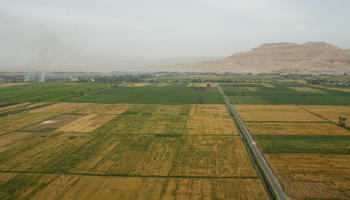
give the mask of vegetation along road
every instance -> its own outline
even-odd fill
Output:
[[[272,172],[266,161],[258,149],[255,142],[254,141],[249,132],[240,118],[236,111],[235,111],[226,95],[224,93],[220,85],[218,83],[218,88],[225,100],[225,102],[230,112],[231,112],[238,129],[239,133],[243,135],[243,139],[246,140],[247,144],[250,148],[256,159],[260,168],[263,172],[264,176],[267,180],[277,199],[284,200],[288,199],[287,195],[284,192],[281,186]]]

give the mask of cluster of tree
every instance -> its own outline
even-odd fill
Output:
[[[127,74],[126,75],[110,76],[100,76],[95,78],[96,83],[97,82],[101,82],[114,83],[131,82],[136,83],[141,82],[145,79],[147,78],[151,78],[154,76],[151,74],[139,74],[135,75]]]
[[[12,83],[23,82],[24,78],[24,75],[22,74],[11,74],[13,75],[7,74],[0,74],[0,82],[6,83],[10,83],[10,82]]]
[[[339,116],[339,124],[341,127],[345,127],[345,123],[346,119],[347,118]]]

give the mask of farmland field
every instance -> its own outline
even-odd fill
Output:
[[[266,83],[261,84],[257,83],[252,84],[248,83],[228,84],[221,84],[222,87],[225,93],[230,99],[232,104],[260,104],[283,105],[289,104],[298,105],[350,105],[350,92],[341,89],[337,90],[334,90],[338,88],[332,88],[332,89],[305,84],[296,83],[292,82],[287,82],[283,83]]]
[[[38,107],[43,106],[47,103],[43,102],[39,102],[41,103],[21,103],[7,106],[1,107],[0,108],[0,115],[5,114],[9,114],[22,111],[25,110],[29,110]]]
[[[273,122],[269,123],[259,122],[251,122],[246,124],[251,133],[255,134],[278,135],[346,135],[350,136],[350,131],[349,131],[334,124],[330,123],[307,123],[303,122],[295,123],[279,123]]]
[[[11,102],[26,102],[33,101],[31,102],[47,101],[52,102],[57,101],[61,101],[73,98],[92,91],[100,89],[107,85],[100,83],[44,83],[42,84],[35,84],[17,87],[10,87],[0,88],[0,101]]]
[[[239,113],[239,114],[244,121],[249,122],[259,121],[262,122],[325,122],[326,120],[319,117],[315,115],[310,113],[299,107],[294,105],[236,105],[235,108]]]
[[[314,135],[255,135],[255,137],[259,147],[261,147],[262,151],[266,153],[308,153],[331,154],[350,154],[350,134],[348,135]]]
[[[8,116],[0,117],[1,122],[0,129],[7,131],[0,136],[0,199],[58,199],[93,199],[100,198],[113,199],[117,198],[126,199],[134,198],[149,199],[191,199],[195,198],[228,199],[268,199],[265,189],[255,170],[233,123],[223,104],[124,104],[66,103],[53,104]],[[146,85],[137,89],[151,87]],[[22,122],[17,124],[13,120]]]
[[[98,199],[193,199],[199,199],[203,198],[218,199],[268,199],[260,182],[255,179],[195,179],[173,178],[166,179],[162,178],[117,177],[109,176],[102,177],[98,176],[63,175],[59,174],[55,175],[25,174],[0,173],[0,199],[6,199],[10,196],[23,199],[27,198],[38,199]]]
[[[194,105],[189,115],[186,127],[184,131],[185,134],[200,134],[198,135],[209,134],[230,135],[235,134],[233,135],[238,135],[237,131],[232,120],[229,115],[226,111],[226,107],[222,105]]]
[[[186,84],[173,84],[160,87],[156,84],[152,84],[139,87],[124,87],[122,86],[109,88],[100,92],[85,96],[79,98],[74,101],[79,102],[83,102],[106,103],[130,103],[153,104],[223,104],[224,102],[221,95],[217,89],[203,90],[196,90],[191,87],[187,87]]]
[[[253,135],[258,147],[271,167],[276,176],[282,184],[285,191],[289,196],[298,199],[350,199],[350,176],[348,176],[350,168],[350,130],[346,127],[339,127],[338,120],[338,116],[350,117],[350,106],[310,105],[295,106],[291,105],[235,105],[236,108],[248,128]]]
[[[327,120],[331,121],[335,123],[338,123],[338,117],[340,116],[345,117],[348,119],[350,119],[350,106],[303,106],[303,108],[320,116],[321,117],[325,118]]]
[[[313,198],[318,199],[322,198],[333,199],[350,199],[350,155],[330,155],[308,154],[267,154],[265,156],[285,187],[287,194],[300,198]]]

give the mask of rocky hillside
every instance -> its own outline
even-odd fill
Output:
[[[264,44],[247,52],[235,54],[229,57],[214,61],[198,62],[195,63],[171,66],[166,67],[167,70],[174,71],[212,72],[230,72],[245,73],[249,72],[253,73],[272,72],[303,73],[337,73],[350,72],[350,52],[339,48],[324,42],[311,42],[299,45],[295,43],[276,43]]]

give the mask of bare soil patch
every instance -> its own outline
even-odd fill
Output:
[[[80,118],[84,116],[83,115],[69,114],[63,114],[65,115],[61,115],[53,119],[46,120],[36,124],[30,126],[23,129],[25,131],[37,131],[52,130],[56,129]]]

